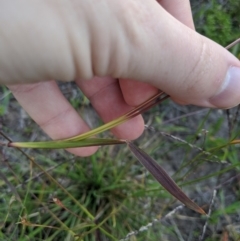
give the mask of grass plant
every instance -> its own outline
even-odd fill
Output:
[[[186,195],[196,203],[206,212],[209,216],[200,215],[184,206],[165,190],[139,163],[131,154],[127,145],[118,146],[114,144],[126,144],[124,140],[117,140],[110,146],[102,146],[94,156],[84,158],[76,157],[62,150],[23,149],[0,146],[0,160],[1,164],[0,175],[0,240],[8,241],[43,240],[51,241],[58,240],[70,241],[75,240],[97,241],[108,240],[165,240],[205,240],[209,241],[226,240],[240,240],[240,210],[239,206],[240,192],[240,165],[239,158],[240,154],[239,141],[240,132],[239,121],[239,107],[228,110],[211,110],[194,107],[181,107],[168,100],[144,114],[146,122],[146,128],[142,137],[134,143],[155,159],[157,164],[164,168]],[[18,105],[6,88],[0,86],[0,122],[1,132],[7,139],[22,140],[26,142],[40,140],[43,146],[47,139],[34,123],[22,113]],[[96,141],[106,140],[105,144],[111,144],[111,136],[101,132],[127,119],[128,116],[99,130],[100,136]],[[92,132],[84,136],[64,140],[61,149],[67,144],[78,142],[89,137],[97,132]],[[232,50],[238,55],[240,48],[237,44]],[[80,103],[74,101],[74,106],[81,109]],[[5,143],[5,139],[2,135],[0,142]],[[71,93],[67,98],[72,99]]]
[[[200,236],[206,219],[183,207],[153,179],[130,153],[126,146],[101,147],[96,155],[86,158],[75,157],[61,150],[57,152],[52,150],[26,150],[22,153],[17,149],[2,147],[1,190],[1,225],[0,240],[122,240],[178,240],[177,229],[185,239],[187,233],[183,223],[188,226],[192,221],[196,226],[191,234],[194,240]],[[161,118],[161,124],[151,124],[147,126],[143,137],[138,141],[138,145],[153,157],[163,166],[185,192],[207,212],[212,198],[213,191],[217,190],[217,198],[214,203],[211,216],[208,222],[208,227],[214,227],[218,225],[221,219],[232,218],[238,214],[238,170],[239,166],[238,155],[239,151],[237,146],[222,146],[228,142],[227,120],[224,116],[224,111],[212,110],[208,113],[202,112],[207,117],[197,121],[195,130],[191,132],[186,126],[196,114],[191,115],[184,117],[185,121],[181,121],[181,115],[176,122],[172,116],[169,120],[166,113],[157,115],[170,105],[173,109],[179,107],[168,101],[152,110],[154,114],[145,115],[147,119],[156,117]],[[236,122],[232,129],[236,135],[240,131]],[[213,122],[207,120],[216,115],[220,117]],[[230,198],[237,201],[229,202],[227,193],[231,192]],[[226,138],[221,135],[224,127]],[[39,135],[36,128],[33,136]],[[214,239],[219,241],[220,234]],[[232,222],[232,231],[236,225]],[[17,139],[25,139],[23,135]],[[169,122],[166,126],[163,121]],[[231,119],[235,118],[233,110],[233,115]]]

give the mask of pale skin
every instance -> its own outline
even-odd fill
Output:
[[[52,139],[60,139],[70,137],[88,131],[89,127],[63,96],[54,80],[70,81],[74,80],[81,90],[89,99],[103,121],[107,122],[125,113],[155,94],[160,89],[167,93],[178,103],[221,108],[228,108],[240,104],[240,96],[237,91],[240,84],[235,80],[235,87],[229,87],[227,91],[223,91],[228,87],[227,74],[229,69],[234,67],[234,71],[240,67],[239,61],[224,48],[195,32],[190,7],[188,0],[121,0],[67,0],[18,0],[14,1],[0,0],[0,83],[8,86],[18,101],[27,112]],[[114,135],[119,138],[134,139],[142,134],[144,127],[142,116],[138,116],[126,123],[113,129]],[[69,151],[80,156],[92,155],[98,147],[78,148]]]

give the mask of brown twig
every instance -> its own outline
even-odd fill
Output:
[[[239,38],[224,48],[228,49],[232,48],[234,46],[239,43],[240,43],[240,38]]]
[[[203,227],[202,233],[199,239],[199,241],[203,241],[204,240],[205,232],[206,234],[206,229],[208,224],[209,218],[210,218],[213,207],[217,192],[217,190],[214,190],[213,193],[209,209],[207,216],[207,219]]]
[[[163,217],[160,217],[162,218],[152,220],[152,222],[150,222],[144,226],[141,227],[137,230],[131,232],[127,234],[124,238],[119,240],[120,241],[126,241],[128,240],[133,236],[139,235],[138,234],[148,230],[150,228],[155,224],[159,222],[161,222],[172,217],[175,213],[184,208],[184,205],[179,205],[181,206],[178,206]]]
[[[195,149],[196,149],[201,152],[201,153],[211,157],[215,159],[216,159],[216,161],[212,160],[208,160],[206,161],[213,162],[217,162],[217,163],[221,162],[223,164],[231,164],[225,160],[223,160],[219,159],[219,157],[207,151],[206,151],[200,147],[190,143],[180,138],[169,133],[164,132],[160,131],[156,133],[158,133],[165,137],[167,137],[179,142],[180,142],[189,146],[190,148]],[[145,128],[148,128],[150,130],[158,131],[154,128],[155,127],[145,125]]]

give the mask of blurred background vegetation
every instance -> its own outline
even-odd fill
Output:
[[[240,5],[239,1],[231,0],[219,0],[203,1],[191,1],[193,6],[193,11],[194,21],[196,25],[196,31],[209,38],[217,42],[223,46],[227,46],[228,44],[232,42],[239,37],[240,27]]]
[[[210,218],[208,219],[184,207],[166,192],[137,161],[124,146],[103,147],[93,156],[86,158],[76,157],[62,150],[29,150],[25,149],[23,153],[16,149],[4,147],[0,149],[0,241],[24,240],[62,240],[67,241],[78,240],[95,241],[116,240],[162,240],[166,241],[201,240],[213,241],[240,240],[240,178],[239,171],[240,146],[224,146],[229,140],[240,137],[239,106],[229,110],[212,110],[190,106],[180,106],[170,101],[166,101],[145,114],[146,129],[143,135],[135,143],[157,160],[181,187],[186,194],[196,202],[207,212],[211,210]],[[240,37],[240,1],[235,0],[203,1],[191,1],[195,24],[198,32],[225,46]],[[21,108],[6,87],[0,86],[0,131],[12,139],[24,141],[47,140],[46,136]],[[58,84],[66,97],[93,128],[102,124],[88,101],[73,83],[61,84]],[[230,50],[240,58],[240,46],[238,45]],[[101,136],[112,136],[108,133]]]

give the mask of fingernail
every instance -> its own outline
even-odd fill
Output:
[[[209,100],[210,103],[217,107],[222,108],[230,108],[239,104],[240,102],[240,68],[234,67],[230,67],[226,75],[225,80],[218,94],[217,94]]]

